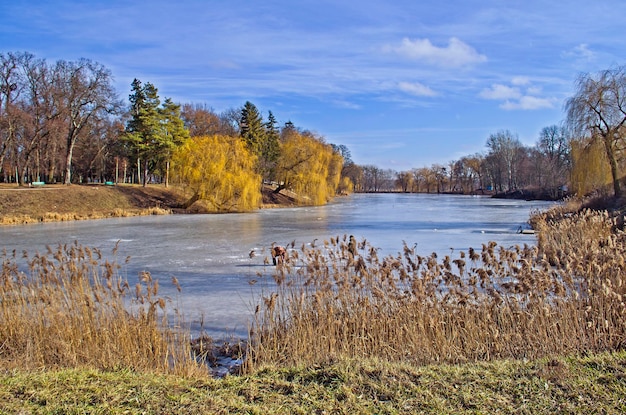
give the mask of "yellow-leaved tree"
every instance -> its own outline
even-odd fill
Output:
[[[256,157],[247,149],[245,144],[240,138],[220,135],[193,137],[189,139],[175,151],[172,160],[172,169],[174,180],[183,186],[191,195],[189,199],[182,207],[187,208],[199,200],[205,200],[213,211],[219,212],[248,211],[259,207],[262,197],[260,190],[261,177],[255,172],[256,162]]]
[[[304,134],[294,131],[283,138],[280,148],[280,154],[276,163],[276,176],[280,184],[276,191],[286,188],[296,193],[301,201],[315,205],[323,205],[336,195],[341,175],[341,167],[343,163],[343,157],[334,151],[332,147],[321,140],[309,134]]]
[[[594,190],[603,188],[610,184],[612,180],[610,168],[603,145],[599,140],[580,139],[571,141],[572,172],[571,181],[572,190],[579,196],[583,196]]]
[[[332,147],[321,140],[309,134],[303,134],[293,131],[284,138],[281,144],[280,153],[276,165],[276,176],[280,184],[276,191],[286,188],[296,193],[303,202],[315,205],[321,205],[326,203],[335,196],[340,180],[343,157],[334,151]]]

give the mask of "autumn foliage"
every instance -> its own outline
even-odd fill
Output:
[[[219,135],[194,137],[188,140],[176,150],[173,156],[172,165],[174,180],[181,184],[191,195],[186,207],[201,199],[206,201],[212,209],[219,212],[230,211],[247,211],[258,207],[261,200],[260,186],[261,178],[255,171],[256,163],[256,158],[246,147],[244,142],[239,138]]]
[[[579,139],[581,140],[572,140],[571,144],[572,164],[571,182],[573,191],[579,195],[589,194],[596,189],[606,188],[611,182],[611,173],[608,164],[607,158],[602,143],[598,141]]]
[[[276,169],[277,179],[281,186],[289,188],[310,204],[319,205],[326,203],[336,194],[340,182],[343,159],[338,153],[334,152],[331,146],[318,139],[309,135],[296,132],[292,132],[286,136],[281,144],[281,150]]]

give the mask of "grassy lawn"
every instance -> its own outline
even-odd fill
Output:
[[[626,412],[626,352],[617,352],[584,357],[552,358],[535,361],[498,361],[479,364],[414,366],[400,363],[395,364],[372,361],[347,361],[311,368],[262,369],[251,375],[214,379],[202,377],[183,377],[124,371],[69,370],[25,372],[7,372],[0,374],[0,413],[64,414],[172,414],[176,413],[255,414],[312,414],[344,414],[367,413],[407,414],[420,413],[453,414],[554,414],[617,414]]]
[[[68,186],[49,184],[39,187],[20,187],[5,184],[0,186],[0,224],[24,224],[42,222],[93,219],[151,214],[162,214],[169,213],[172,208],[182,200],[180,193],[173,189],[162,186],[149,186],[145,187],[134,185],[105,186],[101,185],[76,185]]]

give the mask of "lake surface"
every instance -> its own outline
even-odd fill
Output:
[[[26,251],[30,254],[46,252],[46,246],[77,242],[82,245],[101,249],[104,255],[122,265],[121,273],[133,287],[140,271],[149,271],[161,284],[161,295],[170,296],[173,305],[182,310],[193,331],[197,332],[200,326],[212,336],[234,335],[246,337],[250,317],[262,291],[267,294],[272,288],[271,275],[273,267],[264,264],[273,241],[284,246],[295,240],[296,249],[317,239],[318,243],[335,236],[354,235],[358,241],[365,239],[383,255],[400,253],[403,240],[410,246],[416,245],[418,254],[452,254],[455,258],[470,247],[481,248],[482,243],[493,241],[506,247],[536,242],[534,235],[517,234],[518,228],[526,223],[532,211],[553,206],[551,202],[493,199],[489,197],[410,194],[358,194],[337,199],[327,206],[259,210],[252,213],[216,215],[169,215],[0,227],[0,249]],[[180,281],[182,291],[179,295],[170,282],[172,275]],[[115,257],[111,252],[119,240],[119,248]],[[260,281],[253,286],[248,283],[254,279]],[[256,255],[251,258],[249,254],[254,250]],[[128,255],[131,262],[125,264]]]

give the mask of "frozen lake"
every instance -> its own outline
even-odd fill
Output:
[[[170,215],[0,227],[1,249],[44,253],[47,246],[77,242],[84,246],[100,248],[107,257],[122,265],[121,273],[134,285],[140,271],[149,271],[161,284],[161,295],[170,296],[174,304],[181,309],[194,330],[198,330],[201,320],[205,331],[214,336],[229,335],[246,336],[249,320],[260,290],[270,290],[272,267],[264,264],[264,259],[269,257],[269,248],[273,242],[284,245],[294,241],[297,248],[316,239],[320,242],[336,236],[353,235],[360,241],[364,238],[373,246],[380,248],[382,255],[400,253],[403,240],[410,246],[417,244],[418,253],[425,255],[435,252],[455,256],[471,247],[480,248],[482,243],[493,241],[506,247],[524,243],[535,244],[535,236],[517,234],[518,228],[526,223],[532,210],[549,208],[550,202],[493,199],[488,197],[414,194],[358,194],[337,199],[328,206],[260,210],[252,213],[217,215]],[[173,275],[180,281],[182,291],[179,295],[169,281]],[[119,250],[114,258],[111,253],[119,240]],[[248,283],[253,279],[261,281],[253,286]],[[268,277],[258,279],[258,272]],[[249,254],[253,249],[256,254],[253,258]],[[125,264],[128,255],[131,262]]]

